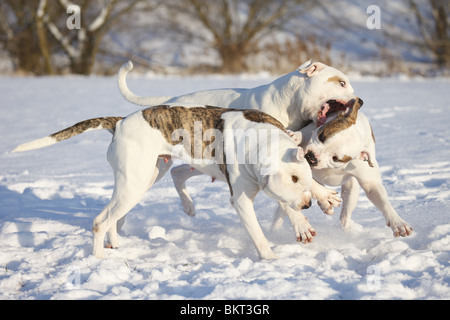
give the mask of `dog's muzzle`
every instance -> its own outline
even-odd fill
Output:
[[[317,166],[318,162],[318,161],[314,153],[310,150],[304,156],[308,163],[311,167]]]

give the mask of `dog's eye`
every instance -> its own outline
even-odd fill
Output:
[[[340,160],[339,159],[336,155],[332,157],[332,160],[335,162],[339,162]]]
[[[291,177],[293,182],[296,183],[298,182],[298,177],[296,175],[292,175],[292,177]]]
[[[346,86],[346,82],[342,80],[340,81],[339,82],[341,86],[341,87],[345,87]]]

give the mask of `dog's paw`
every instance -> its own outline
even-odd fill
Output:
[[[314,199],[316,199],[319,206],[325,214],[331,215],[334,214],[334,207],[339,207],[342,201],[337,192],[333,190],[327,188],[321,185],[314,181],[313,180],[313,184],[311,188],[311,191]]]
[[[390,226],[393,231],[394,237],[398,237],[400,236],[405,237],[411,235],[413,231],[412,227],[410,227],[408,223],[402,219],[401,218],[397,218],[390,221],[387,221],[387,225],[389,228]]]
[[[93,256],[99,259],[105,259],[105,254],[103,248],[99,249],[95,250],[95,248],[92,253]]]
[[[326,196],[323,196],[317,199],[318,204],[322,211],[328,215],[333,215],[334,213],[334,207],[339,207],[342,201],[337,192],[329,190],[329,191]]]
[[[312,242],[317,233],[307,220],[302,214],[298,214],[294,216],[296,217],[291,219],[291,222],[293,226],[297,242],[301,242],[305,244],[308,243]]]
[[[334,208],[326,201],[320,202],[322,201],[317,201],[318,204],[321,209],[325,214],[330,215],[334,215]]]
[[[265,251],[267,252],[261,253],[259,254],[260,258],[260,259],[269,260],[273,260],[278,259],[278,256],[271,250],[269,251]]]
[[[350,219],[343,220],[341,216],[341,226],[344,232],[348,233],[352,233],[354,234],[358,233],[363,232],[364,229],[363,226],[357,223]]]
[[[341,226],[345,231],[350,231],[353,225],[353,221],[351,219],[348,215],[341,212],[340,220]]]
[[[327,199],[329,204],[333,207],[339,207],[342,201],[342,200],[336,191],[331,191]]]
[[[184,199],[182,202],[183,211],[188,215],[192,217],[196,216],[195,215],[195,207],[193,201],[189,199]]]

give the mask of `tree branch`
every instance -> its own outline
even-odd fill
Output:
[[[40,0],[36,14],[36,25],[39,47],[44,60],[44,66],[46,74],[53,74],[54,72],[51,62],[51,57],[48,44],[47,37],[45,32],[44,23],[44,16],[47,4],[47,0]]]

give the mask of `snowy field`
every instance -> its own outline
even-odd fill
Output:
[[[256,198],[256,211],[264,231],[280,260],[260,261],[250,240],[229,202],[227,185],[204,176],[194,178],[187,183],[197,207],[197,215],[192,218],[183,213],[170,176],[166,176],[150,190],[128,216],[120,236],[120,249],[106,251],[107,259],[99,260],[90,255],[92,248],[91,228],[93,219],[108,202],[113,186],[113,177],[105,155],[111,135],[105,131],[90,132],[48,148],[17,154],[9,153],[16,145],[47,135],[85,119],[100,116],[127,115],[139,108],[123,100],[118,91],[114,77],[105,78],[68,76],[41,78],[0,78],[0,134],[2,138],[0,146],[0,299],[450,299],[450,81],[445,79],[387,79],[350,77],[357,95],[364,99],[363,110],[371,120],[377,143],[377,155],[386,188],[395,209],[415,230],[409,238],[394,238],[381,213],[362,194],[353,216],[355,224],[350,232],[344,232],[339,226],[339,214],[327,217],[315,206],[304,212],[318,234],[311,244],[297,243],[288,219],[279,231],[271,231],[271,223],[276,204],[262,193]],[[183,78],[155,77],[130,78],[130,88],[141,95],[177,95],[208,88],[231,87],[251,87],[272,81],[269,76],[218,76]]]

